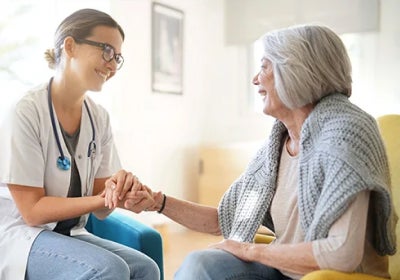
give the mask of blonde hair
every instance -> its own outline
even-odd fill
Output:
[[[55,69],[56,67],[56,60],[55,53],[54,49],[47,49],[44,54],[45,60],[47,61],[49,69]]]
[[[315,25],[297,25],[289,28],[273,31],[264,35],[261,39],[264,49],[264,58],[268,59],[272,64],[274,76],[275,87],[278,95],[282,102],[288,107],[293,109],[312,103],[317,102],[323,97],[335,92],[341,93],[347,96],[351,95],[352,80],[351,75],[351,63],[344,45],[341,39],[337,34],[327,27]]]
[[[64,40],[66,37],[70,36],[77,39],[83,39],[91,35],[93,29],[98,26],[106,26],[118,29],[124,41],[125,36],[124,32],[120,25],[109,15],[101,11],[93,9],[82,9],[73,13],[63,20],[56,30],[55,35],[54,48],[45,50],[44,56],[48,64],[49,68],[54,69],[60,64]]]

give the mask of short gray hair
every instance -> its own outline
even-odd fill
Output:
[[[278,96],[285,105],[290,108],[296,108],[319,101],[323,97],[335,92],[341,93],[347,96],[351,96],[351,86],[352,82],[351,73],[351,63],[345,47],[341,39],[337,34],[327,27],[315,25],[299,25],[270,32],[261,37],[261,41],[264,49],[264,58],[271,61],[273,69],[275,86]]]

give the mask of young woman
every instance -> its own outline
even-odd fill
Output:
[[[159,279],[159,271],[155,262],[140,252],[113,242],[107,241],[90,234],[84,228],[90,212],[101,218],[105,217],[112,211],[105,207],[106,181],[113,173],[117,187],[122,179],[130,188],[143,190],[135,193],[135,204],[144,208],[154,202],[151,195],[131,173],[120,172],[120,162],[115,148],[108,114],[102,107],[94,103],[85,93],[89,91],[100,91],[105,83],[122,67],[124,60],[120,50],[125,36],[122,28],[108,14],[92,9],[82,9],[68,16],[57,28],[54,49],[46,51],[46,57],[51,68],[55,69],[55,74],[48,82],[33,89],[17,103],[12,121],[12,127],[8,149],[2,150],[3,166],[7,167],[2,176],[3,187],[0,193],[0,250],[2,254],[0,261],[0,279],[147,279]],[[123,199],[117,206],[124,207]]]

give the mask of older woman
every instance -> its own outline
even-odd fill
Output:
[[[323,26],[306,25],[293,27],[268,33],[262,37],[264,55],[261,59],[261,69],[253,80],[264,102],[264,113],[276,119],[270,136],[240,178],[236,180],[222,198],[218,209],[187,202],[158,193],[154,193],[155,205],[151,208],[160,212],[181,224],[195,230],[216,234],[222,233],[224,240],[209,249],[195,252],[188,256],[176,275],[177,279],[299,279],[306,273],[320,269],[330,269],[349,272],[356,271],[389,278],[387,256],[396,252],[394,230],[396,219],[391,199],[389,170],[384,147],[374,118],[350,102],[348,98],[351,94],[351,65],[343,43],[334,32]],[[276,239],[271,245],[252,243],[259,225],[264,225],[275,231]]]

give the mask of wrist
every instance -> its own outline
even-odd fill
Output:
[[[161,214],[163,211],[165,207],[166,202],[166,198],[167,198],[165,194],[162,194],[161,199],[161,203],[160,203],[158,208],[157,213]]]

